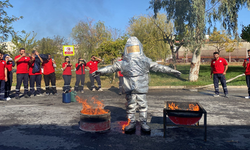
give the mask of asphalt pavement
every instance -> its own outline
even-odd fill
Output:
[[[0,101],[0,150],[82,150],[140,150],[153,150],[172,149],[176,150],[205,149],[213,150],[220,149],[250,149],[250,100],[244,98],[247,94],[247,89],[242,88],[238,89],[229,89],[230,98],[225,98],[221,92],[220,97],[216,98],[213,97],[213,89],[202,89],[198,90],[182,89],[165,89],[149,90],[147,97],[149,107],[148,112],[148,121],[149,125],[152,129],[151,134],[143,134],[138,123],[136,132],[132,134],[125,134],[123,133],[121,124],[127,121],[126,116],[125,103],[126,105],[125,95],[120,95],[115,87],[110,89],[106,89],[102,92],[85,90],[85,94],[76,94],[83,99],[89,99],[94,96],[103,101],[105,108],[111,110],[111,129],[107,131],[99,133],[93,133],[85,132],[79,129],[80,113],[82,106],[79,102],[66,103],[62,103],[62,91],[56,96],[33,97],[28,99],[22,98],[19,100],[13,99],[9,101]],[[165,101],[188,102],[198,102],[204,107],[207,112],[207,141],[204,141],[204,129],[170,126],[167,129],[167,137],[163,138],[163,109]],[[204,120],[203,116],[199,122],[202,127]]]

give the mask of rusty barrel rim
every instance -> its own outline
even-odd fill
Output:
[[[86,132],[100,132],[108,130],[110,130],[111,126],[111,111],[107,109],[104,109],[108,112],[104,114],[98,114],[94,115],[84,114],[80,112],[80,124],[79,129]]]

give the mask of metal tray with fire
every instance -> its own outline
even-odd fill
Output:
[[[181,102],[167,101],[166,103],[165,101],[165,106],[163,110],[163,117],[164,133],[164,137],[166,137],[166,130],[167,126],[176,126],[187,127],[200,128],[204,128],[204,139],[206,142],[207,136],[207,113],[206,111],[199,103],[195,102]],[[204,124],[202,127],[199,123],[199,120],[203,117],[201,116],[204,115]],[[167,123],[167,117],[168,115],[169,120],[175,124],[171,124],[171,125]]]

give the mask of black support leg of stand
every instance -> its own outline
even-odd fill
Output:
[[[166,111],[167,110],[163,109],[163,119],[164,133],[164,138],[166,138]]]

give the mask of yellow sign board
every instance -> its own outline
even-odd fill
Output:
[[[74,51],[74,45],[64,45],[63,48],[63,55],[66,56],[74,56],[75,52]]]

